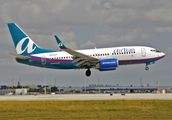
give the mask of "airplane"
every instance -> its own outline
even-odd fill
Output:
[[[16,49],[17,54],[11,53],[7,53],[15,58],[17,62],[28,65],[32,66],[43,67],[41,68],[62,69],[87,69],[85,73],[88,78],[91,74],[91,73],[90,69],[94,68],[100,71],[108,71],[115,70],[121,65],[142,64],[146,64],[145,70],[149,70],[148,64],[149,65],[156,63],[154,62],[161,59],[166,55],[162,52],[158,51],[154,48],[145,46],[127,46],[117,47],[88,49],[82,50],[72,50],[64,45],[59,38],[55,35],[54,36],[61,50],[59,52],[42,48],[37,45],[16,23],[7,23],[12,38]]]
[[[10,96],[13,95],[13,94],[14,93],[10,92],[6,95]]]

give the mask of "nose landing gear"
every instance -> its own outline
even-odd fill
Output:
[[[148,63],[146,63],[146,65],[145,70],[148,71],[149,70]]]
[[[147,67],[146,65],[145,70],[148,71],[149,69],[148,65]]]
[[[88,78],[91,74],[91,72],[89,68],[88,69],[87,71],[86,69],[86,73],[85,73]]]

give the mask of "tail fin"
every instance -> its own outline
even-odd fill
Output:
[[[17,54],[24,55],[36,54],[41,53],[52,52],[56,52],[54,51],[43,49],[41,48],[32,41],[26,33],[25,34],[23,30],[14,23],[9,23],[7,24],[13,40],[17,53]]]

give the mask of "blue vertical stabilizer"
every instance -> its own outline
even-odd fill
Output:
[[[7,24],[13,40],[16,50],[17,54],[24,55],[36,54],[50,52],[55,52],[55,51],[43,49],[41,48],[32,41],[32,39],[30,39],[28,35],[19,27],[14,23],[9,23]]]

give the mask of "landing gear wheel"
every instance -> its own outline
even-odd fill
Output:
[[[145,70],[148,71],[149,69],[150,68],[146,66]]]
[[[90,69],[86,70],[86,73],[85,73],[88,78],[91,74],[91,73]]]

